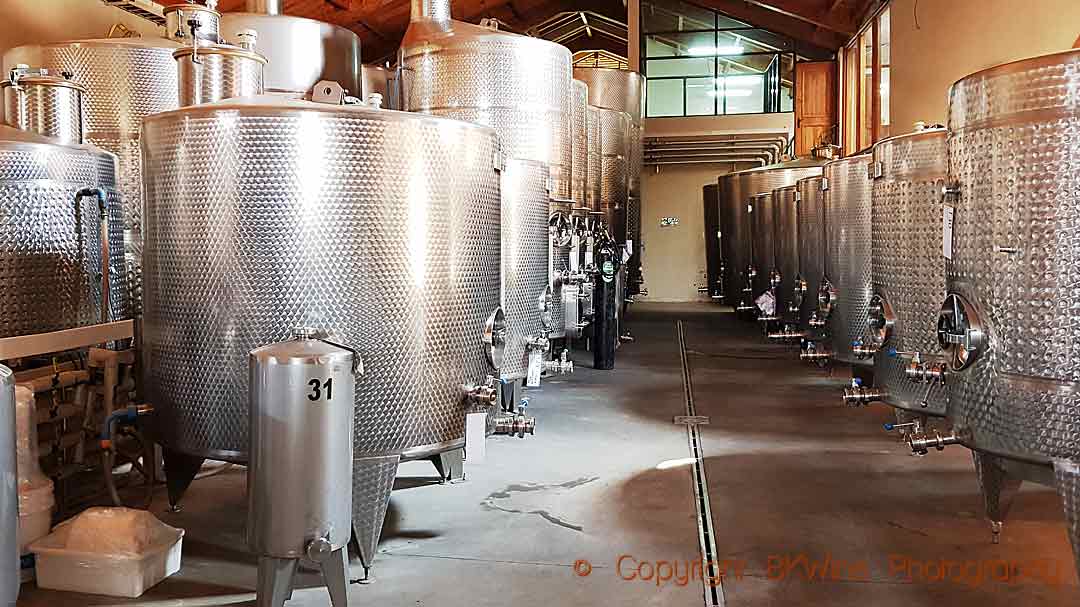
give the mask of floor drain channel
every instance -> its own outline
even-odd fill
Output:
[[[699,426],[709,424],[709,417],[697,415],[694,403],[691,373],[687,357],[684,329],[682,321],[677,321],[676,325],[683,380],[686,415],[675,417],[675,424],[686,424],[688,440],[692,458],[693,485],[702,558],[707,571],[703,577],[704,604],[708,607],[720,607],[725,605],[722,574],[718,567],[719,557],[716,546],[709,495],[699,431]]]

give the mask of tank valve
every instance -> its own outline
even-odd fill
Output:
[[[770,274],[770,284],[773,288],[777,288],[781,286],[782,280],[782,276],[780,272],[774,270]]]
[[[825,319],[821,317],[817,311],[814,311],[811,315],[808,320],[808,324],[810,327],[819,328],[824,327],[826,323]]]
[[[961,443],[961,439],[955,430],[943,436],[935,428],[930,435],[922,433],[910,433],[908,436],[908,441],[913,453],[920,455],[926,455],[930,448],[934,448],[941,452],[946,446]]]
[[[783,341],[792,341],[804,339],[805,334],[792,325],[788,325],[783,330],[775,332],[771,332],[767,335],[770,340]]]
[[[498,391],[495,378],[489,375],[484,385],[467,385],[463,386],[463,391],[466,399],[470,404],[484,406],[495,406],[498,402]]]
[[[851,387],[845,389],[843,393],[843,399],[844,403],[852,406],[857,406],[869,404],[873,402],[880,401],[885,397],[886,393],[882,390],[874,388],[868,388],[863,386],[861,380],[854,378]]]
[[[930,363],[920,362],[913,360],[905,369],[905,373],[910,380],[917,383],[926,382],[930,383],[939,382],[944,384],[946,372],[944,363]]]
[[[530,336],[526,338],[526,350],[540,350],[546,352],[550,347],[550,340],[545,336]]]
[[[832,357],[832,353],[826,348],[813,341],[807,340],[804,344],[800,357],[801,361],[812,362],[824,361]]]
[[[754,310],[755,308],[753,305],[747,304],[745,300],[741,300],[735,309],[739,312],[746,312]]]
[[[864,344],[863,340],[856,340],[852,342],[852,352],[857,358],[864,359],[872,358],[877,353],[878,349],[876,346]]]
[[[524,412],[525,408],[524,403],[517,413],[508,413],[500,416],[495,419],[495,434],[516,436],[520,438],[524,438],[526,434],[530,435],[534,435],[536,422],[534,417],[526,415]]]
[[[563,349],[559,358],[558,359],[544,362],[544,368],[547,372],[560,375],[565,374],[572,374],[574,371],[574,362],[569,359],[568,349]]]

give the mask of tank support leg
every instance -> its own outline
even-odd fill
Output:
[[[180,501],[201,468],[204,458],[184,454],[166,448],[162,450],[169,504],[172,511],[180,511]]]
[[[1067,529],[1072,547],[1076,569],[1080,573],[1080,464],[1074,461],[1064,460],[1056,460],[1054,464],[1055,485],[1063,503]]]
[[[992,537],[992,543],[999,543],[1004,520],[1007,516],[1022,480],[1008,476],[1001,459],[996,456],[974,451],[973,456],[976,473],[984,501],[985,513],[991,525]]]
[[[353,535],[356,540],[361,563],[364,568],[366,578],[372,566],[396,475],[399,461],[399,455],[374,457],[359,457],[353,459],[353,483],[352,504]]]
[[[329,591],[332,607],[348,607],[347,596],[347,590],[349,582],[348,575],[347,550],[343,548],[335,551],[321,564],[321,571],[324,583]]]
[[[292,582],[294,578],[299,560],[264,556],[260,556],[258,562],[256,597],[256,607],[283,607],[284,603],[291,597]]]
[[[464,475],[463,465],[464,455],[464,449],[460,448],[441,453],[432,457],[431,460],[440,475],[440,483],[464,481]]]

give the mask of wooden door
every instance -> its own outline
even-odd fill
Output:
[[[795,149],[798,156],[807,156],[818,142],[827,138],[830,143],[835,136],[828,133],[836,122],[836,90],[835,79],[836,63],[831,62],[800,62],[796,64],[795,133]]]

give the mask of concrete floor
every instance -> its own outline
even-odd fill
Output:
[[[675,562],[674,579],[687,573],[687,562],[701,559],[686,428],[671,421],[686,412],[675,321],[683,319],[698,414],[711,417],[700,432],[719,557],[729,563],[721,600],[734,607],[785,605],[876,606],[905,605],[1077,605],[1080,597],[1057,495],[1044,487],[1028,486],[1017,499],[999,546],[990,543],[969,453],[958,446],[917,459],[880,427],[893,416],[886,406],[851,409],[839,403],[845,369],[830,373],[798,363],[796,347],[766,345],[756,329],[711,306],[636,304],[632,327],[637,339],[620,350],[615,372],[594,372],[589,354],[580,352],[575,375],[551,380],[528,395],[539,426],[535,438],[489,440],[485,460],[466,462],[466,483],[435,485],[429,463],[410,463],[402,468],[387,519],[372,582],[350,586],[350,604],[401,607],[448,606],[704,605],[701,581],[626,579],[639,563]],[[183,570],[136,600],[64,594],[24,586],[19,606],[130,605],[179,606],[252,604],[255,570],[241,537],[245,512],[243,470],[234,470],[193,484],[180,514],[165,513],[163,494],[152,510],[166,522],[186,529]],[[941,560],[968,563],[1052,563],[1062,571],[1061,582],[978,580],[972,583],[903,578],[902,565],[933,575]],[[316,574],[304,574],[290,607],[329,605]]]

